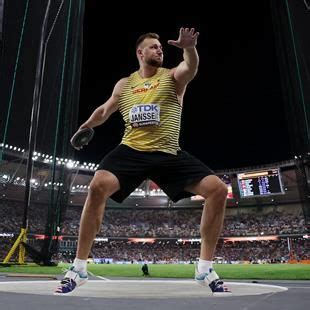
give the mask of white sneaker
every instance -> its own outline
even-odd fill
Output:
[[[75,288],[80,286],[84,284],[88,281],[88,278],[87,273],[85,274],[75,271],[73,265],[67,272],[64,277],[60,284],[56,289],[54,293],[54,295],[64,295],[72,292]]]
[[[227,295],[231,294],[231,291],[226,287],[224,283],[219,277],[213,268],[209,268],[209,272],[203,273],[199,273],[197,264],[196,263],[195,270],[195,279],[197,283],[203,286],[209,286],[214,296],[215,295]]]

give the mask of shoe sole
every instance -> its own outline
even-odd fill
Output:
[[[228,297],[232,295],[232,292],[213,292],[212,295],[218,297],[226,297],[224,296]]]
[[[73,291],[66,293],[62,293],[54,292],[53,295],[58,296],[72,296],[73,292]]]

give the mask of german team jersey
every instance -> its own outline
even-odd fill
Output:
[[[125,122],[125,132],[121,143],[140,151],[160,151],[173,154],[176,154],[179,149],[179,137],[181,117],[181,106],[178,101],[174,82],[169,74],[170,69],[159,68],[156,74],[150,78],[142,78],[137,71],[130,75],[127,82],[124,87],[119,100],[119,109]]]

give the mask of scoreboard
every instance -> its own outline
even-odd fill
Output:
[[[269,169],[271,170],[251,171],[253,172],[241,173],[237,174],[238,184],[239,189],[241,198],[260,196],[266,196],[271,195],[284,194],[279,169]]]

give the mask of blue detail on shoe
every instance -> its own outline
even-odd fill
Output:
[[[58,293],[62,294],[66,294],[72,292],[75,288],[76,286],[76,282],[73,280],[69,278],[64,278],[60,283],[59,287],[57,288],[55,292]]]
[[[219,279],[212,281],[209,285],[210,288],[213,293],[231,293],[231,291],[225,286],[223,281]]]
[[[202,273],[195,276],[196,281],[197,280],[200,281],[204,281],[204,280],[207,275],[207,273]]]
[[[75,288],[87,282],[88,278],[86,273],[86,275],[79,272],[75,271],[73,266],[69,268],[69,269],[62,281],[61,280],[60,284],[55,291],[55,294],[61,294],[59,295],[71,293]]]
[[[209,273],[206,272],[207,273],[198,273],[198,266],[195,271],[195,279],[199,284],[204,286],[206,285],[205,280],[208,275],[208,274],[212,272],[213,269],[211,268],[209,269]]]

